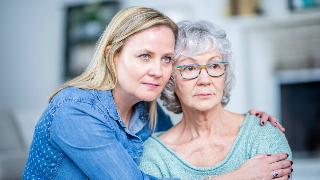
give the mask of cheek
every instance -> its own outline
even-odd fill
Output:
[[[215,83],[215,87],[217,91],[217,93],[220,94],[218,95],[222,97],[223,95],[223,93],[225,85],[224,81],[226,80],[222,79],[220,80]]]
[[[163,68],[163,76],[166,81],[166,84],[170,78],[172,74],[172,66],[168,67]]]
[[[132,84],[136,80],[139,75],[140,72],[138,71],[132,71],[132,69],[136,69],[135,64],[131,62],[130,62],[126,59],[117,59],[119,60],[117,63],[116,67],[116,71],[117,77],[119,84],[127,86],[126,85]]]
[[[126,73],[127,71],[128,73],[128,71],[127,67],[125,63],[120,62],[118,63],[117,64],[116,69],[116,73],[119,80],[123,78],[124,78],[124,77]]]
[[[177,79],[175,90],[175,91],[181,102],[185,103],[189,101],[191,101],[192,97],[192,88],[188,88],[190,87],[188,84],[184,83],[179,83]]]

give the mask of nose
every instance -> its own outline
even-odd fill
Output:
[[[201,68],[200,73],[197,79],[197,84],[200,85],[207,85],[211,83],[211,81],[210,77],[207,72],[206,69],[202,69]]]
[[[155,60],[154,63],[149,64],[151,65],[149,73],[149,75],[156,77],[161,77],[163,75],[163,71],[162,67],[161,60]]]

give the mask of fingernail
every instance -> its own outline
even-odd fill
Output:
[[[288,175],[288,178],[290,178],[290,175]]]
[[[264,122],[261,122],[261,125],[264,125]]]
[[[291,167],[291,172],[293,172],[293,169]]]
[[[291,161],[291,166],[293,163],[293,161]]]
[[[289,156],[288,153],[286,153],[287,157]]]
[[[259,114],[260,113],[255,113],[255,116],[258,116]]]
[[[271,154],[267,154],[267,156],[271,156]]]

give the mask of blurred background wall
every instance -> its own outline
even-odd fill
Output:
[[[281,120],[287,130],[286,135],[294,151],[294,179],[320,179],[320,173],[320,120],[320,102],[320,13],[319,0],[208,0],[194,1],[190,0],[120,1],[62,0],[41,1],[37,0],[1,0],[0,5],[0,61],[0,82],[1,86],[0,101],[0,179],[21,179],[21,174],[32,138],[35,124],[47,104],[50,93],[64,81],[78,73],[87,63],[92,54],[95,42],[101,30],[110,17],[121,8],[136,5],[147,6],[156,8],[178,21],[185,19],[194,20],[207,20],[219,25],[226,30],[232,43],[236,77],[237,81],[233,90],[231,101],[227,108],[233,111],[244,113],[251,108],[265,111]],[[173,122],[177,121],[179,117],[174,115]],[[98,11],[102,13],[93,16]]]

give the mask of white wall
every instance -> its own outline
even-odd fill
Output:
[[[155,8],[166,14],[174,20],[177,21],[188,19],[191,20],[202,20],[217,21],[222,19],[226,12],[226,9],[220,7],[227,7],[228,1],[222,0],[203,0],[199,1],[189,0],[156,0],[152,1],[144,0],[126,1],[122,0],[124,7],[135,6],[145,6]]]
[[[30,0],[27,1],[11,0],[0,1],[0,64],[0,82],[1,86],[0,95],[0,122],[13,121],[16,126],[1,127],[9,129],[10,133],[15,133],[22,141],[18,142],[23,144],[18,148],[0,152],[0,179],[14,179],[20,176],[25,162],[27,147],[30,144],[33,133],[34,125],[48,101],[48,96],[52,91],[61,81],[62,74],[63,26],[63,7],[60,1],[52,1]],[[6,137],[7,142],[0,142],[2,147],[11,142],[15,142],[13,134],[5,134],[2,131],[0,135]],[[9,113],[11,119],[5,118],[5,113]]]
[[[0,33],[0,47],[1,51],[0,56],[1,61],[0,78],[1,89],[0,98],[0,108],[23,108],[46,105],[48,94],[60,83],[61,76],[62,54],[62,43],[63,33],[62,25],[63,16],[61,3],[58,1],[51,1],[31,0],[27,1],[11,0],[0,1],[0,20],[1,24]]]

